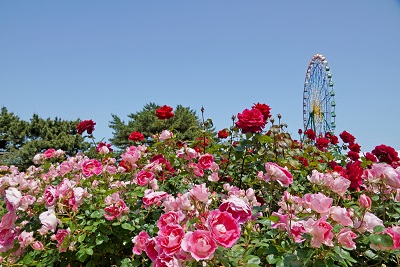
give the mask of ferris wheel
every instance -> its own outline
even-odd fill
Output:
[[[304,130],[313,129],[317,136],[324,136],[326,132],[334,133],[336,125],[335,121],[336,117],[335,109],[336,105],[335,98],[334,99],[335,94],[333,87],[332,75],[326,59],[322,54],[315,54],[310,61],[306,74],[304,86],[303,99],[303,116]]]

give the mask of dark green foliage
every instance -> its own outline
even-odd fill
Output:
[[[127,124],[114,114],[112,116],[113,119],[109,125],[113,130],[113,138],[110,139],[111,143],[119,148],[125,148],[130,145],[132,145],[132,142],[128,140],[130,134],[135,131],[142,133],[144,135],[148,142],[150,142],[151,136],[155,134],[160,133],[164,130],[168,129],[172,129],[173,132],[179,139],[191,141],[200,136],[200,132],[201,128],[199,119],[195,112],[188,107],[183,107],[182,105],[178,105],[173,112],[175,116],[167,120],[159,120],[156,116],[156,109],[160,108],[160,106],[154,103],[150,103],[145,105],[141,111],[128,115],[129,119]]]
[[[40,118],[37,114],[34,114],[29,122],[22,120],[12,112],[8,112],[7,108],[2,107],[0,117],[0,164],[17,166],[22,169],[26,169],[33,164],[32,160],[35,155],[44,151],[50,148],[61,149],[65,151],[67,155],[74,155],[80,150],[84,151],[88,149],[90,143],[84,142],[84,137],[76,134],[76,126],[80,120],[72,121],[62,120],[58,118],[52,119],[49,118],[45,119]]]

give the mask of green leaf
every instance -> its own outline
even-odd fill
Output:
[[[86,248],[85,251],[88,255],[93,255],[93,249],[91,248]]]
[[[132,231],[136,228],[134,226],[128,223],[123,223],[121,226],[122,228],[128,230]]]
[[[30,253],[28,253],[24,256],[23,261],[23,262],[25,265],[29,265],[32,261],[32,257]]]
[[[315,261],[314,264],[315,267],[326,267],[327,266],[325,262],[323,260],[319,259]]]
[[[279,222],[280,220],[280,218],[278,216],[272,215],[268,217],[269,220],[275,223]]]
[[[385,229],[385,227],[381,225],[378,225],[373,228],[373,233],[377,234],[375,233],[380,233],[384,231]]]
[[[381,241],[383,246],[388,247],[392,247],[393,245],[393,241],[392,237],[388,234],[382,234],[381,237]]]
[[[245,259],[244,259],[247,264],[245,265],[252,264],[256,264],[256,265],[261,263],[261,261],[259,257],[252,255],[248,255],[250,256],[246,256]]]
[[[266,259],[269,264],[273,264],[277,263],[280,259],[281,258],[276,258],[274,254],[269,254],[266,258]]]
[[[82,243],[85,239],[86,237],[86,233],[84,233],[78,236],[78,242]]]
[[[371,234],[369,237],[370,242],[371,242],[376,245],[377,245],[381,243],[381,236],[378,234]]]

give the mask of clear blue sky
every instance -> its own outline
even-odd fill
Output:
[[[130,0],[108,1],[93,0],[81,1],[12,1],[0,0],[0,104],[27,121],[35,113],[44,118],[91,119],[97,122],[95,137],[109,139],[113,134],[108,125],[113,113],[127,121],[127,115],[141,110],[146,103],[153,102],[174,107],[178,104],[191,107],[200,115],[201,106],[205,107],[205,117],[213,119],[217,129],[231,126],[231,116],[258,102],[269,104],[275,117],[279,112],[293,137],[297,139],[297,129],[302,127],[302,99],[304,78],[308,63],[314,53],[324,54],[330,65],[336,92],[337,134],[345,130],[355,135],[363,151],[370,151],[377,145],[384,143],[400,150],[400,124],[398,120],[400,91],[400,1],[396,0],[278,1],[255,0],[251,1],[222,0],[216,1],[134,1]]]

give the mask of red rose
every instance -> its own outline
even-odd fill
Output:
[[[359,144],[355,143],[350,143],[352,144],[349,144],[348,148],[352,151],[358,153],[360,153],[361,149],[359,148],[361,148]]]
[[[365,158],[369,161],[373,162],[377,162],[378,161],[376,157],[376,156],[369,152],[368,151],[365,155]]]
[[[351,150],[351,151],[348,152],[347,155],[351,160],[356,161],[360,158],[359,154],[356,152]]]
[[[376,156],[378,158],[379,162],[385,162],[389,164],[399,161],[399,159],[397,151],[393,148],[392,147],[382,144],[380,145],[375,147],[373,151],[372,149],[372,154]]]
[[[261,132],[265,125],[264,117],[260,110],[254,108],[250,110],[249,109],[245,109],[242,113],[238,113],[238,121],[235,123],[238,128],[242,130],[242,133],[248,133],[248,132],[252,133]]]
[[[327,149],[329,145],[330,142],[329,139],[322,137],[321,138],[317,138],[315,144],[315,145],[319,150],[323,151]]]
[[[222,139],[225,138],[227,138],[229,134],[228,133],[226,130],[227,129],[222,129],[224,130],[220,130],[218,133],[218,137]]]
[[[173,117],[174,117],[174,113],[172,113],[173,108],[165,105],[160,108],[156,110],[156,115],[158,118],[159,119],[169,119]]]
[[[136,141],[140,141],[144,140],[144,135],[139,132],[133,132],[129,135],[128,140]]]
[[[347,175],[349,180],[351,181],[350,188],[357,189],[361,186],[362,182],[362,179],[363,169],[361,166],[361,162],[359,161],[355,161],[353,162],[349,162],[346,166],[347,171],[346,172]]]
[[[81,135],[82,135],[86,130],[89,135],[95,130],[94,126],[97,124],[92,120],[85,120],[81,122],[77,125],[77,133]]]
[[[271,110],[269,106],[265,104],[263,104],[257,103],[252,106],[253,109],[259,109],[262,114],[265,122],[271,117],[270,110]]]
[[[344,143],[354,143],[355,139],[355,137],[346,131],[344,131],[338,135],[340,136],[340,137]]]
[[[316,138],[316,134],[313,129],[307,129],[304,133],[306,136],[307,134],[308,139],[313,140]]]
[[[326,138],[328,138],[330,140],[331,144],[335,145],[339,143],[338,138],[338,137],[333,134],[329,132],[326,132],[325,137]]]

